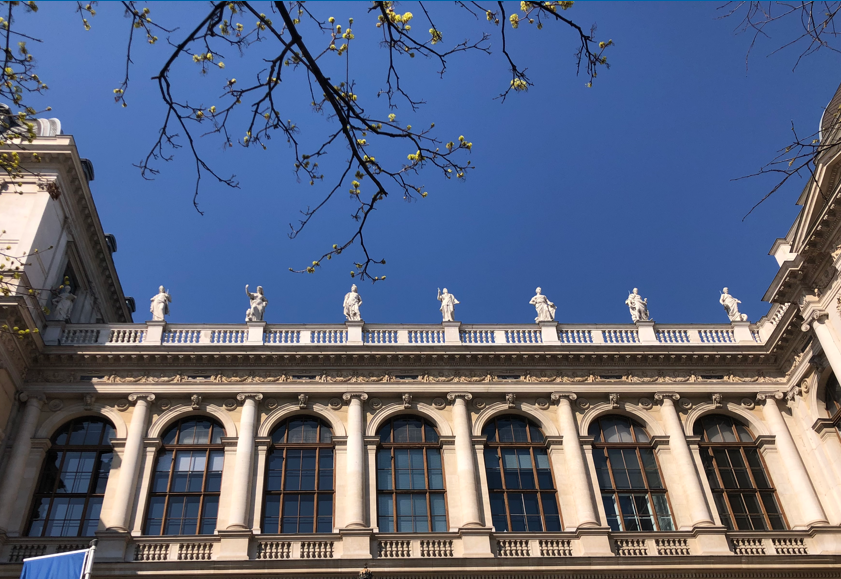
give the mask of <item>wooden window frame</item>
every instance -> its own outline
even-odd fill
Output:
[[[398,531],[397,495],[417,495],[424,494],[426,502],[428,533],[446,532],[448,531],[433,531],[433,518],[431,504],[431,494],[438,494],[443,495],[444,501],[445,527],[449,530],[449,512],[446,488],[446,472],[444,462],[444,455],[438,429],[429,421],[422,417],[414,415],[397,415],[389,418],[378,427],[377,434],[378,438],[383,428],[389,426],[391,430],[391,439],[394,440],[394,420],[416,419],[423,424],[421,442],[391,442],[383,443],[380,437],[377,445],[376,458],[376,482],[377,506],[379,510],[379,497],[387,495],[391,497],[394,523],[394,533],[409,533],[406,531]],[[396,482],[397,471],[394,450],[400,450],[423,449],[423,456],[425,489],[398,489]],[[430,489],[428,454],[428,449],[437,449],[441,462],[442,489]],[[391,489],[379,489],[379,450],[389,450],[391,459],[389,467],[391,478]],[[435,442],[426,441],[427,434],[425,426],[432,428],[439,440]],[[379,522],[379,511],[376,518]]]
[[[493,442],[485,440],[485,449],[495,449],[500,465],[501,489],[491,489],[489,485],[486,486],[490,500],[494,494],[502,494],[505,506],[505,513],[508,530],[504,531],[496,530],[496,532],[515,533],[525,532],[530,533],[535,532],[542,533],[563,531],[564,527],[563,519],[558,496],[558,486],[552,461],[547,455],[553,485],[553,489],[541,489],[539,484],[537,464],[534,453],[534,449],[546,449],[546,435],[539,426],[527,418],[517,415],[503,414],[489,419],[483,428],[483,435],[488,425],[493,424],[497,434]],[[535,489],[508,489],[505,479],[502,449],[513,449],[517,450],[528,449],[532,466],[532,472],[535,483]],[[511,511],[509,503],[509,494],[533,494],[537,496],[542,529],[541,531],[512,531]],[[529,425],[537,429],[543,437],[543,441],[536,442],[532,441],[532,432],[530,428],[526,428],[528,442],[500,442],[497,421],[502,418],[513,418],[525,421]],[[553,494],[560,523],[560,531],[546,531],[546,517],[542,498],[543,494]]]
[[[332,427],[323,419],[307,415],[303,416],[299,415],[289,417],[277,424],[270,435],[273,439],[275,432],[283,426],[287,426],[293,421],[305,418],[317,421],[318,425],[316,438],[318,442],[313,443],[303,442],[288,442],[289,428],[284,434],[284,442],[272,442],[267,451],[264,480],[261,528],[265,534],[265,522],[267,514],[267,503],[270,496],[279,496],[278,525],[278,534],[287,535],[299,533],[283,533],[284,503],[284,497],[288,495],[312,495],[314,499],[313,524],[313,534],[326,534],[317,532],[318,524],[318,496],[331,495],[332,507],[330,515],[332,533],[335,522],[336,496],[336,452]],[[285,490],[289,450],[316,450],[315,490]],[[332,485],[330,491],[319,489],[320,461],[321,450],[330,449],[333,455],[333,476]],[[283,461],[281,475],[280,490],[269,490],[269,461],[271,454],[278,451],[283,452]],[[331,439],[329,443],[321,442],[322,428],[326,428],[330,431]]]
[[[102,455],[111,454],[113,459],[113,448],[110,442],[111,438],[105,439],[108,427],[112,438],[116,435],[116,429],[110,421],[104,418],[89,415],[75,418],[64,423],[51,438],[52,445],[42,464],[36,487],[27,527],[26,536],[49,537],[85,537],[94,535],[81,535],[85,519],[91,499],[102,499],[104,504],[105,489],[100,493],[93,492],[98,481],[102,463]],[[67,455],[72,452],[83,452],[96,453],[89,483],[85,493],[57,493],[57,487],[61,479],[61,475]],[[44,535],[51,518],[56,500],[61,498],[75,499],[84,498],[82,516],[75,535]],[[76,423],[92,422],[104,424],[107,428],[103,429],[98,445],[72,445],[69,442],[72,428]],[[50,492],[39,492],[47,475],[47,467],[53,456],[59,452],[63,454]],[[39,535],[31,535],[32,527],[35,522],[35,514],[42,499],[49,499],[49,506]],[[55,441],[66,430],[68,438],[68,444],[58,445]],[[109,468],[106,484],[111,473]]]
[[[722,495],[722,502],[726,507],[732,528],[728,527],[728,531],[746,531],[769,532],[789,530],[789,524],[763,456],[756,443],[754,434],[747,425],[738,422],[754,439],[750,442],[741,442],[739,433],[736,428],[737,420],[722,414],[710,414],[701,417],[696,421],[694,429],[696,436],[700,429],[699,449],[704,470],[704,476],[708,477],[708,462],[713,466],[712,470],[715,474],[718,488],[714,488],[710,484],[710,489],[713,495],[713,504],[719,512],[719,517],[723,519],[716,496]],[[723,450],[738,449],[752,487],[748,489],[729,489],[724,486],[720,468],[714,454],[713,449],[719,449]],[[731,504],[729,495],[737,493],[741,495],[753,494],[760,507],[766,527],[765,529],[741,529],[737,527],[736,517]],[[703,425],[704,419],[712,416],[718,416],[726,418],[730,421],[732,430],[737,442],[709,442]],[[767,510],[761,496],[762,493],[772,493],[780,515],[785,529],[773,529]],[[761,488],[757,486],[753,471],[747,458],[746,449],[755,450],[764,474],[769,484],[768,488]],[[727,527],[727,523],[722,519],[722,524]]]
[[[161,440],[174,429],[178,431],[176,443],[162,443],[155,456],[155,461],[152,467],[152,479],[149,486],[149,498],[144,515],[143,534],[147,536],[207,536],[215,533],[200,533],[204,515],[205,499],[209,497],[217,497],[217,526],[219,514],[219,506],[221,499],[221,480],[220,491],[206,491],[211,452],[222,452],[224,467],[224,445],[220,443],[213,443],[215,429],[221,430],[221,438],[226,435],[224,427],[215,419],[208,416],[188,415],[174,422],[161,434]],[[179,452],[193,452],[205,450],[205,466],[202,476],[202,491],[172,491],[172,484],[177,458]],[[168,510],[171,498],[176,497],[194,497],[199,496],[199,506],[195,532],[169,535],[165,533],[168,520]],[[207,443],[194,443],[184,444],[180,442],[181,430],[183,423],[192,421],[208,421],[211,425]],[[169,471],[167,479],[166,491],[154,491],[158,460],[167,452],[172,453]],[[163,512],[160,525],[160,532],[156,535],[149,534],[149,522],[148,517],[153,499],[164,496]]]
[[[592,443],[593,452],[602,451],[611,482],[611,489],[602,488],[600,480],[596,478],[596,484],[600,498],[606,494],[612,493],[616,504],[618,516],[622,527],[619,532],[665,532],[660,527],[660,515],[657,511],[653,495],[664,495],[669,509],[669,517],[672,522],[672,529],[666,529],[665,533],[676,530],[674,519],[673,510],[660,463],[651,441],[651,436],[644,427],[629,417],[619,414],[608,414],[596,417],[591,424],[590,429],[597,423],[601,433],[601,441]],[[634,450],[645,486],[645,489],[619,489],[616,484],[614,469],[608,451],[609,449]],[[647,495],[655,528],[653,531],[640,530],[629,530],[625,528],[625,516],[619,498],[620,494]],[[606,442],[601,420],[616,417],[629,421],[633,442]],[[651,450],[656,466],[662,489],[652,489],[640,451],[644,448]],[[637,429],[642,430],[649,442],[638,440]],[[639,521],[639,516],[634,517]]]

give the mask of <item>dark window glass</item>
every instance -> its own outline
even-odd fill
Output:
[[[624,416],[612,415],[599,417],[590,425],[588,433],[594,437],[593,458],[608,524],[613,531],[669,531],[674,530],[666,489],[660,472],[658,463],[648,435],[642,426]]]
[[[531,532],[558,531],[562,528],[560,512],[558,507],[553,474],[545,444],[545,438],[538,426],[519,416],[501,416],[488,421],[483,430],[486,440],[484,456],[487,483],[490,499],[492,522],[497,532]]]
[[[390,419],[379,429],[380,447],[377,452],[377,487],[378,525],[381,532],[444,532],[448,530],[443,468],[438,434],[430,423],[418,417],[410,416],[401,416]]]
[[[205,417],[192,416],[180,420],[163,433],[151,483],[151,495],[147,508],[144,531],[146,535],[200,535],[213,534],[216,529],[217,515],[224,459],[224,454],[221,442],[224,430],[216,421]]]
[[[276,427],[271,436],[273,443],[266,457],[266,481],[262,529],[265,534],[288,533],[333,533],[334,462],[333,431],[327,423],[317,418],[308,416],[297,416],[284,421]]]
[[[80,537],[93,536],[98,528],[102,502],[110,471],[113,455],[110,441],[114,434],[114,428],[102,418],[82,417],[70,421],[60,428],[52,438],[52,445],[46,456],[38,482],[27,534],[32,537]]]
[[[701,437],[700,450],[706,476],[713,494],[716,507],[723,525],[732,530],[786,530],[784,516],[776,499],[776,494],[752,435],[745,426],[724,415],[706,415],[695,423],[694,434]]]

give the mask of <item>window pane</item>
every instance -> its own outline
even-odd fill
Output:
[[[662,489],[663,487],[653,450],[645,448],[641,448],[640,452],[648,483],[650,489]]]
[[[602,498],[608,524],[612,531],[617,532],[622,530],[617,503],[616,502],[615,494],[603,494]]]
[[[658,520],[659,529],[662,531],[672,531],[674,528],[667,499],[665,494],[652,494],[653,501],[655,510]]]
[[[195,429],[195,438],[194,440],[195,444],[205,444],[209,443],[210,437],[211,423],[207,421],[197,421]]]
[[[531,440],[531,442],[536,443],[540,443],[544,442],[544,438],[538,427],[528,422],[529,433]]]
[[[541,497],[545,520],[545,530],[549,532],[559,532],[562,530],[561,525],[560,516],[557,505],[556,497],[554,493],[541,493]]]
[[[502,481],[499,457],[495,449],[486,448],[484,451],[484,455],[488,488],[491,489],[502,489]]]
[[[391,451],[387,449],[379,449],[377,452],[377,488],[380,490],[390,490],[392,487],[391,458]]]
[[[333,529],[332,520],[332,505],[333,499],[332,495],[322,495],[324,494],[318,496],[318,513],[316,528],[316,532],[321,533],[331,533]]]
[[[216,529],[216,525],[218,510],[218,497],[214,496],[205,497],[203,507],[201,525],[199,530],[199,534],[214,534]]]
[[[276,495],[270,495],[266,497],[263,517],[262,532],[268,534],[275,534],[279,532],[280,514],[280,497]]]

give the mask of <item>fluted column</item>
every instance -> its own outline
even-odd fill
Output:
[[[815,492],[804,464],[777,404],[777,400],[783,398],[782,391],[773,393],[757,393],[757,400],[764,401],[763,414],[775,439],[776,445],[792,486],[797,490],[799,508],[804,519],[802,523],[807,526],[818,524],[829,524],[826,515]]]
[[[143,448],[143,442],[149,410],[149,405],[155,401],[155,395],[148,393],[133,393],[128,396],[128,401],[136,404],[129,427],[120,467],[118,483],[111,512],[111,521],[108,526],[109,530],[128,531],[128,518],[130,514],[132,501],[140,467],[140,458]]]
[[[474,448],[469,415],[466,402],[472,399],[472,395],[468,393],[454,392],[448,393],[447,397],[453,404],[453,414],[456,456],[457,460],[462,514],[462,527],[482,527],[479,505],[479,495],[476,485],[476,469]]]
[[[9,518],[12,508],[17,505],[19,501],[18,494],[26,465],[31,449],[31,440],[35,433],[37,426],[41,408],[46,399],[42,396],[30,396],[26,394],[20,394],[20,400],[27,403],[21,419],[20,425],[16,434],[10,457],[6,466],[2,487],[0,487],[0,531],[8,531]]]
[[[807,321],[801,326],[801,330],[806,332],[811,326],[834,373],[841,381],[841,355],[832,334],[830,329],[826,323],[828,316],[826,312],[822,311],[812,312],[811,319],[811,324]]]
[[[587,473],[587,468],[580,442],[579,436],[572,409],[571,402],[577,399],[577,395],[570,392],[554,392],[550,398],[558,403],[558,415],[565,459],[567,469],[566,476],[572,485],[578,519],[578,526],[599,526],[598,519],[590,490],[590,483]]]
[[[347,447],[347,454],[346,458],[347,466],[346,494],[345,498],[346,528],[366,528],[364,484],[365,486],[365,464],[366,456],[364,440],[365,424],[364,413],[362,403],[369,397],[364,393],[343,393],[343,399],[348,404]]]
[[[661,414],[669,440],[669,448],[680,473],[681,485],[686,495],[689,511],[689,523],[693,526],[713,526],[714,522],[708,506],[691,451],[686,440],[684,430],[673,401],[680,399],[680,394],[669,392],[656,392],[654,398],[662,403]]]
[[[235,466],[231,497],[228,530],[245,530],[250,528],[246,521],[248,510],[254,449],[255,428],[257,413],[257,404],[264,396],[259,393],[239,393],[236,398],[243,404],[238,433]]]

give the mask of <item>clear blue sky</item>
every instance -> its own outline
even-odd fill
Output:
[[[575,38],[565,30],[522,26],[510,35],[515,55],[537,86],[502,103],[493,99],[511,80],[494,38],[492,55],[454,57],[442,81],[421,58],[409,82],[429,102],[414,116],[401,107],[397,117],[418,126],[434,122],[445,142],[463,133],[474,145],[471,158],[476,167],[465,182],[447,182],[427,172],[428,198],[408,204],[397,195],[383,203],[366,234],[375,255],[386,259],[386,283],[360,284],[363,318],[372,323],[440,323],[436,289],[446,287],[461,301],[455,317],[466,323],[532,323],[535,314],[528,302],[538,284],[558,306],[557,320],[569,323],[630,323],[624,300],[634,286],[647,298],[654,319],[663,323],[714,323],[727,321],[717,297],[725,284],[741,302],[752,321],[768,311],[761,299],[777,267],[768,252],[775,238],[784,236],[796,214],[802,181],[786,186],[743,223],[742,217],[773,183],[767,179],[732,180],[756,170],[788,142],[790,122],[811,134],[838,84],[839,55],[824,51],[808,58],[792,73],[796,51],[766,56],[796,30],[776,29],[777,37],[759,43],[746,70],[747,36],[733,34],[736,21],[716,20],[718,3],[578,3],[566,14],[584,26],[597,22],[599,38],[617,43],[608,53],[612,68],[602,72],[591,90],[574,73]],[[323,191],[295,181],[289,149],[280,137],[265,151],[258,148],[224,150],[209,138],[201,146],[223,174],[236,173],[242,189],[232,190],[206,180],[201,199],[203,218],[192,208],[193,164],[183,149],[155,181],[144,181],[133,166],[151,147],[164,112],[151,78],[168,54],[166,46],[137,44],[128,109],[114,105],[112,91],[122,79],[128,21],[116,3],[101,3],[86,33],[70,3],[42,3],[39,13],[20,20],[45,43],[31,46],[50,93],[43,99],[97,170],[92,189],[105,230],[117,235],[119,250],[114,257],[125,293],[137,299],[136,322],[149,319],[148,300],[163,283],[173,296],[171,322],[242,322],[247,305],[243,285],[263,285],[270,302],[265,319],[273,323],[342,322],[341,301],[353,281],[348,274],[358,256],[351,250],[310,276],[288,273],[288,267],[304,267],[352,231],[351,201],[341,194],[298,240],[287,239],[288,224]],[[364,3],[313,3],[310,8],[343,22],[351,14],[356,20],[351,71],[360,98],[375,108],[384,77],[374,24]],[[181,93],[210,107],[226,78],[252,73],[249,61],[229,53],[225,71],[203,79],[187,61],[182,65]],[[205,5],[151,3],[156,23],[175,17],[186,30]],[[283,104],[306,135],[322,129],[326,123],[291,98]],[[448,44],[461,39],[467,21],[442,18],[438,24]],[[397,10],[420,11],[414,3],[404,3]]]

